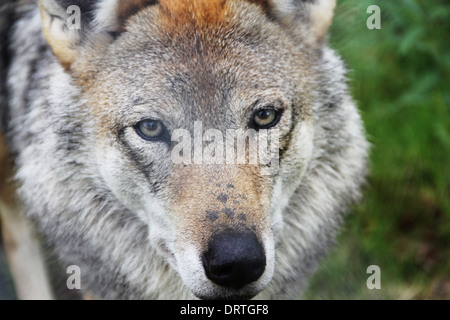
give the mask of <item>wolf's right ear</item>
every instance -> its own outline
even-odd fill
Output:
[[[320,47],[325,39],[327,33],[332,21],[336,4],[336,0],[250,0],[263,5],[266,10],[276,20],[283,26],[290,31],[291,34],[298,39],[305,42],[313,47]]]
[[[44,0],[39,0],[42,22],[43,33],[54,54],[65,68],[69,68],[75,60],[79,52],[83,45],[90,41],[92,37],[98,34],[112,35],[123,30],[126,20],[142,8],[156,3],[156,0]]]

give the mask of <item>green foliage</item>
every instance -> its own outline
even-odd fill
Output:
[[[336,252],[327,261],[321,272],[313,280],[306,298],[385,298],[389,299],[424,298],[450,299],[450,40],[450,6],[446,0],[434,1],[408,0],[338,0],[335,22],[331,31],[330,44],[341,54],[351,70],[349,76],[352,93],[361,110],[369,139],[372,143],[371,158],[371,172],[364,200],[348,218]],[[366,269],[371,264],[379,265],[382,273],[382,290],[367,290],[365,283],[367,278]],[[381,30],[370,30],[366,27],[367,7],[375,4],[381,8]]]

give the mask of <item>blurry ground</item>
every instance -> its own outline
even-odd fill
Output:
[[[7,300],[16,299],[14,287],[10,273],[8,267],[6,256],[4,250],[2,241],[0,240],[0,300]],[[1,227],[0,230],[0,238],[2,240],[1,233]]]
[[[450,299],[450,40],[450,7],[447,0],[424,1],[418,0],[338,0],[335,22],[331,30],[330,44],[342,55],[350,70],[349,75],[352,93],[360,108],[372,146],[371,159],[371,173],[363,202],[347,218],[337,245],[313,279],[304,299]],[[0,245],[0,299],[15,298],[2,250]],[[368,5],[377,4],[381,10],[381,30],[369,30],[366,25]],[[381,271],[381,290],[370,290],[366,288],[367,268],[371,265],[378,265]]]

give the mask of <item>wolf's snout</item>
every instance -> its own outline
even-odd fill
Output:
[[[206,275],[213,282],[221,286],[236,289],[238,289],[259,279],[264,272],[266,264],[266,259],[263,247],[254,234],[250,233],[234,233],[224,232],[213,237],[209,244],[208,250],[203,254],[203,264]]]

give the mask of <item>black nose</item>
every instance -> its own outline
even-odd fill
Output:
[[[203,264],[206,275],[213,282],[221,286],[237,289],[246,285],[259,279],[265,270],[266,260],[264,250],[262,246],[254,234],[250,233],[236,233],[224,232],[213,237],[209,244],[208,250],[203,254]]]

